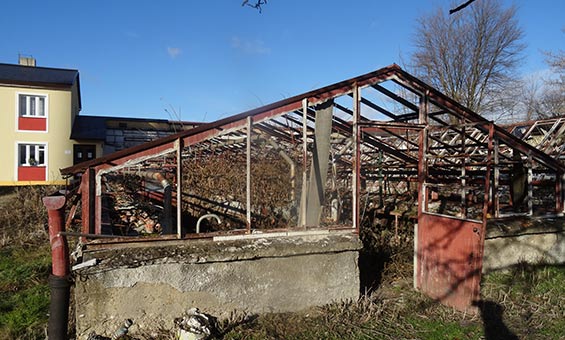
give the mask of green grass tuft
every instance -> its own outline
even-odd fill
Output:
[[[39,247],[24,249],[9,248],[0,251],[0,339],[38,339],[44,337],[44,329],[46,324],[49,305],[49,289],[47,283],[50,267],[49,245],[44,245]]]

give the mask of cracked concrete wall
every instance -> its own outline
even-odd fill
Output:
[[[91,253],[86,257],[100,260],[99,265],[78,271],[75,289],[77,332],[79,339],[86,338],[91,331],[104,335],[117,328],[127,318],[132,318],[135,324],[130,331],[147,331],[160,326],[172,329],[174,318],[182,316],[190,307],[198,307],[201,311],[221,318],[236,310],[254,313],[297,311],[337,301],[358,298],[360,289],[358,262],[358,251],[361,246],[356,235],[343,236],[323,236],[294,238],[262,239],[218,243],[210,241],[189,246],[171,246],[150,250],[143,248],[124,249]],[[196,254],[204,249],[208,249],[206,253]]]
[[[565,264],[565,232],[562,230],[546,230],[535,228],[531,228],[525,231],[511,235],[496,235],[485,240],[485,246],[483,262],[483,272],[488,272],[508,268],[521,262],[532,264],[546,263],[551,264]]]

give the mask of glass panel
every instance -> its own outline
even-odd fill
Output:
[[[45,97],[39,97],[38,100],[38,110],[37,115],[40,116],[45,116]]]
[[[36,147],[32,145],[29,148],[29,156],[28,161],[29,165],[37,165],[37,162]]]
[[[29,115],[33,115],[32,116],[36,115],[36,97],[31,97],[30,95],[29,106],[30,104],[29,111]]]
[[[19,95],[19,115],[22,116],[26,115],[26,96],[24,95]]]
[[[27,163],[26,159],[27,159],[26,149],[26,145],[22,144],[20,144],[19,147],[19,165],[26,165]]]
[[[38,164],[36,165],[45,165],[45,147],[46,146],[41,145],[37,146],[38,152],[38,157],[37,155]]]

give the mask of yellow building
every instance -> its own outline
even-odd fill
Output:
[[[34,58],[20,57],[19,64],[0,64],[0,140],[2,147],[0,151],[0,186],[11,186],[37,184],[64,184],[65,180],[58,170],[72,165],[195,127],[200,123],[172,121],[161,119],[149,119],[122,117],[80,116],[81,100],[79,74],[78,70],[36,67]]]
[[[2,147],[0,151],[0,185],[58,184],[65,183],[58,170],[73,164],[73,152],[77,152],[77,142],[70,139],[72,123],[81,109],[79,74],[77,70],[36,67],[34,58],[20,58],[20,65],[0,64],[0,139]],[[92,159],[97,155],[91,154]]]

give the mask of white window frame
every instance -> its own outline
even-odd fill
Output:
[[[16,167],[29,166],[38,166],[47,167],[48,163],[48,144],[45,142],[16,142]],[[33,147],[34,151],[34,154],[38,155],[40,151],[41,152],[40,148],[43,148],[43,156],[44,162],[40,164],[38,163],[33,165],[28,161],[32,158],[28,156],[32,153],[30,152]],[[26,146],[26,152],[25,163],[20,162],[21,157],[20,152],[20,148],[23,144]]]
[[[17,117],[34,118],[41,118],[46,119],[48,116],[49,98],[48,94],[41,93],[16,92],[16,113]],[[31,112],[32,104],[31,106],[32,99],[35,103],[36,111],[39,106],[40,98],[43,98],[43,115],[39,115],[35,112]],[[20,114],[20,97],[25,95],[26,99],[26,111],[24,114]]]

